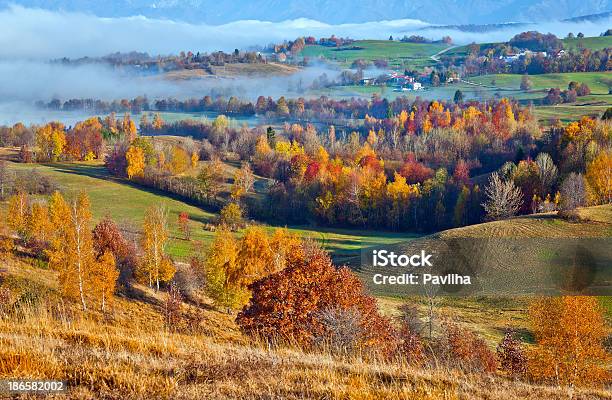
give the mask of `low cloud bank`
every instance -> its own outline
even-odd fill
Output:
[[[0,58],[45,59],[63,57],[99,56],[118,51],[146,51],[152,54],[169,54],[184,50],[201,51],[230,50],[294,39],[299,36],[310,35],[317,37],[334,35],[355,38],[370,38],[387,39],[389,35],[398,36],[419,34],[435,40],[449,34],[457,43],[500,41],[509,39],[513,35],[527,28],[516,27],[483,33],[462,32],[455,29],[427,29],[434,26],[423,21],[408,19],[332,25],[304,18],[279,22],[270,22],[255,20],[238,21],[220,25],[193,24],[168,20],[153,19],[140,16],[116,18],[104,18],[89,14],[70,12],[58,12],[12,5],[0,12],[0,25],[4,28],[0,38]],[[609,27],[611,20],[607,19],[596,23],[586,22],[575,23],[559,22],[549,22],[529,25],[527,29],[535,29],[564,36],[569,32],[582,32],[586,35],[598,35]]]

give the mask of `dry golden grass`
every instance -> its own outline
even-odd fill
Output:
[[[154,399],[161,398],[184,399],[521,399],[597,399],[610,398],[610,393],[601,391],[579,391],[530,385],[495,376],[475,375],[441,369],[417,369],[398,363],[389,363],[358,358],[342,359],[319,353],[307,353],[291,348],[271,348],[260,342],[251,341],[241,335],[229,315],[204,307],[183,305],[184,313],[199,311],[198,322],[203,329],[184,329],[171,333],[164,327],[162,307],[163,296],[146,288],[138,287],[138,299],[116,298],[110,313],[106,316],[94,311],[83,313],[62,302],[58,295],[53,272],[31,267],[18,260],[5,258],[0,263],[13,280],[30,279],[36,285],[46,288],[46,301],[35,307],[25,307],[18,313],[11,313],[0,317],[0,378],[42,378],[67,380],[70,390],[64,398]]]
[[[489,222],[441,232],[441,237],[492,238],[500,237],[507,238],[587,238],[612,236],[612,204],[580,209],[578,214],[587,220],[576,223],[563,220],[554,213],[538,214],[523,216],[506,220]]]
[[[245,63],[227,64],[223,66],[215,66],[211,67],[212,75],[209,71],[202,69],[186,69],[168,72],[163,75],[163,79],[174,81],[181,81],[195,79],[216,79],[220,78],[233,79],[243,77],[254,77],[279,76],[290,75],[300,70],[294,66],[271,62],[263,64],[253,64]]]

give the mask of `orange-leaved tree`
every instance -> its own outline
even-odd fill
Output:
[[[106,306],[113,297],[115,290],[117,280],[119,276],[119,271],[116,266],[115,256],[109,251],[105,251],[102,255],[92,266],[88,283],[91,287],[92,294],[93,294],[100,299],[101,311],[105,312]]]
[[[536,381],[551,382],[558,385],[581,386],[597,386],[609,381],[611,377],[606,368],[606,363],[610,361],[610,356],[603,347],[603,341],[607,334],[607,330],[602,314],[601,308],[596,297],[580,296],[564,296],[537,299],[530,307],[530,317],[537,344],[535,348],[528,353],[528,372],[530,377]]]
[[[388,321],[379,315],[374,298],[367,295],[359,278],[347,268],[336,269],[329,257],[323,250],[314,248],[301,258],[291,260],[285,269],[257,281],[250,285],[252,297],[249,303],[238,315],[237,322],[245,333],[258,334],[269,339],[279,339],[295,342],[307,348],[315,345],[328,335],[322,316],[331,310],[353,310],[359,315],[358,322],[360,330],[358,347],[362,349],[381,349],[388,350],[388,346],[393,343],[394,332]]]
[[[587,167],[585,178],[588,184],[588,191],[591,202],[595,204],[605,204],[612,203],[612,151],[602,151]]]

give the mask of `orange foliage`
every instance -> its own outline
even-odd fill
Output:
[[[565,296],[559,297],[543,298],[533,303],[529,310],[537,345],[529,354],[528,372],[531,378],[537,381],[550,382],[562,385],[581,386],[598,386],[609,381],[612,377],[606,369],[606,365],[610,360],[610,355],[605,350],[602,345],[607,333],[606,326],[602,316],[602,311],[596,297],[580,296]]]
[[[326,335],[325,328],[320,319],[321,313],[327,310],[337,309],[358,311],[360,315],[360,324],[363,334],[358,345],[364,349],[374,349],[382,347],[385,351],[393,336],[393,330],[388,321],[378,314],[375,299],[365,294],[363,285],[357,276],[347,268],[336,269],[327,254],[317,248],[308,257],[292,260],[284,270],[257,281],[250,286],[253,296],[249,303],[237,317],[237,322],[246,333],[259,334],[270,339],[281,339],[295,342],[305,347],[311,347],[320,339]]]

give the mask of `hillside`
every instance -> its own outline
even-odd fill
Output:
[[[2,256],[2,281],[17,294],[31,299],[19,309],[19,318],[5,317],[0,319],[0,376],[35,376],[41,378],[66,380],[70,390],[69,395],[61,398],[89,398],[93,396],[116,399],[164,398],[267,399],[447,399],[451,398],[488,399],[567,399],[571,396],[583,399],[605,399],[610,393],[593,390],[573,390],[558,388],[535,386],[498,377],[455,372],[441,369],[421,369],[354,358],[336,358],[326,354],[306,353],[290,348],[272,348],[242,336],[232,321],[233,316],[212,309],[206,301],[199,307],[184,303],[181,308],[181,323],[176,331],[169,331],[164,324],[164,295],[137,285],[131,297],[117,296],[110,312],[103,316],[94,310],[84,314],[59,302],[55,272],[31,267],[18,260]],[[496,308],[489,306],[486,315],[493,316]]]
[[[595,51],[610,47],[612,47],[612,37],[608,36],[592,36],[594,37],[574,38],[565,38],[561,39],[566,50],[574,50],[580,47],[587,48]],[[470,45],[463,45],[452,49],[445,53],[445,56],[464,57],[468,55]],[[483,51],[502,43],[496,42],[492,43],[479,43],[480,49]]]
[[[422,250],[447,252],[446,246],[452,246],[452,257],[460,259],[465,256],[476,277],[485,281],[482,296],[469,296],[443,300],[449,316],[460,316],[492,341],[499,340],[501,332],[497,327],[505,321],[513,320],[515,324],[524,319],[525,300],[533,296],[533,292],[525,292],[518,296],[516,292],[529,287],[530,283],[538,281],[546,282],[550,281],[549,271],[554,259],[550,252],[566,247],[594,244],[597,248],[592,250],[597,254],[598,264],[610,258],[612,247],[604,249],[612,235],[612,205],[582,208],[579,212],[582,222],[570,222],[562,219],[553,214],[536,214],[447,230],[430,236],[387,247],[399,254],[416,254]],[[366,265],[357,271],[371,292],[395,305],[400,303],[399,298],[423,293],[397,286],[371,284],[373,273],[398,274],[392,267],[384,268]],[[611,279],[609,265],[602,265],[597,282],[607,282],[608,289]],[[601,297],[601,303],[606,310],[606,318],[612,321],[612,304],[609,297]],[[540,291],[544,285],[534,285],[534,290]],[[422,307],[426,308],[426,301],[422,300]],[[490,313],[495,315],[493,324]],[[498,285],[496,279],[504,279]],[[462,264],[452,263],[456,267]]]
[[[358,59],[362,59],[370,61],[379,60],[385,60],[393,67],[420,68],[431,64],[435,62],[429,58],[448,46],[440,43],[429,43],[425,44],[411,43],[383,40],[357,40],[352,44],[339,47],[332,47],[317,45],[312,45],[306,46],[300,55],[304,57],[314,58],[323,57],[329,60],[337,61],[345,66],[349,66],[354,61]]]
[[[167,72],[163,75],[163,79],[171,81],[180,81],[198,79],[214,79],[223,78],[232,79],[249,77],[249,78],[281,76],[290,75],[299,71],[298,67],[272,62],[267,63],[229,63],[221,67],[213,66],[210,70],[198,69],[186,69]]]
[[[207,211],[155,190],[143,187],[128,181],[117,179],[110,175],[104,166],[98,163],[69,163],[31,166],[27,164],[11,163],[10,168],[29,170],[33,168],[38,172],[51,177],[63,192],[74,194],[83,189],[90,195],[94,220],[96,221],[108,215],[132,233],[140,233],[145,209],[152,205],[163,203],[169,211],[169,219],[170,239],[167,251],[175,259],[186,260],[193,244],[198,241],[207,244],[213,239],[214,232],[203,229],[203,224],[214,222],[217,215],[213,210]],[[288,228],[303,237],[311,237],[319,241],[339,260],[357,253],[362,245],[370,246],[400,242],[420,235],[407,233],[383,232],[349,229],[318,228],[303,226],[297,226]],[[183,211],[187,212],[192,222],[192,243],[183,239],[178,226],[178,214]],[[229,181],[235,168],[228,165],[225,190],[229,192]],[[268,227],[271,231],[275,227]]]

